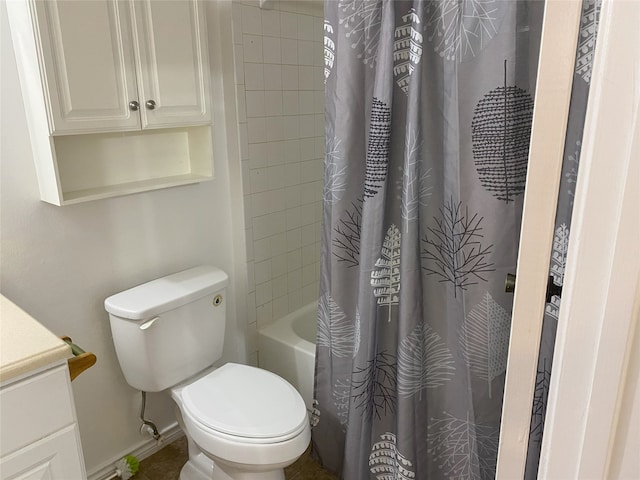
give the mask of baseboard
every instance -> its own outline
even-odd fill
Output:
[[[158,451],[166,445],[185,435],[176,422],[161,431],[162,439],[159,443],[151,439],[143,440],[132,449],[128,449],[115,456],[112,460],[105,462],[87,474],[87,480],[107,480],[115,477],[115,464],[126,455],[132,455],[141,460],[145,459]]]

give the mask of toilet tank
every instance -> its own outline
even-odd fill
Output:
[[[228,276],[220,269],[210,266],[201,266],[157,279],[111,296],[105,300],[105,308],[109,314],[111,329],[118,360],[128,384],[137,389],[149,392],[157,392],[178,384],[213,364],[222,357],[225,328]]]

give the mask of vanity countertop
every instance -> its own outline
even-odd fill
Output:
[[[4,383],[9,380],[63,359],[71,357],[71,349],[66,343],[52,333],[37,321],[12,302],[0,294],[0,382]]]

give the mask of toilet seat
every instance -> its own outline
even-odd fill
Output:
[[[285,380],[268,371],[244,365],[228,363],[181,389],[180,395],[184,412],[203,430],[236,442],[256,444],[267,444],[284,442],[301,434],[308,425],[308,420],[305,405],[298,392]]]

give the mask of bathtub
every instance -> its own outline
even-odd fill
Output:
[[[291,383],[301,394],[305,402],[307,409],[311,410],[313,393],[315,361],[315,354],[317,302],[313,302],[258,330],[258,361],[260,367],[273,372],[279,375]]]

